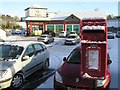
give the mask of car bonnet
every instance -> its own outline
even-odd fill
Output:
[[[0,70],[6,70],[10,67],[16,62],[14,61],[0,61]]]

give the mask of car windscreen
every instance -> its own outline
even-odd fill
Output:
[[[59,32],[62,34],[64,34],[64,32]]]
[[[76,36],[69,36],[66,38],[76,38]]]
[[[45,38],[48,36],[41,36],[39,37]]]
[[[0,58],[1,60],[10,59],[17,59],[21,54],[23,50],[23,47],[16,46],[6,45],[0,45]]]
[[[77,34],[74,32],[70,32],[70,34]]]
[[[71,53],[68,57],[67,60],[68,63],[75,64],[80,64],[80,59],[81,61],[80,56],[80,50],[75,50],[72,52]]]

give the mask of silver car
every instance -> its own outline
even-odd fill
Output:
[[[68,35],[68,36],[65,40],[64,44],[76,44],[80,42],[80,37],[76,34],[72,34]]]
[[[43,41],[41,42],[47,43],[54,42],[54,37],[53,37],[50,35],[46,34],[42,34],[39,38],[36,39],[39,41]]]
[[[0,89],[6,88],[11,86],[12,88],[16,88],[16,89],[20,87],[25,79],[25,78],[39,69],[43,68],[44,70],[48,69],[49,65],[49,53],[44,43],[43,42],[27,41],[19,41],[15,42],[5,42],[2,44],[0,44]]]

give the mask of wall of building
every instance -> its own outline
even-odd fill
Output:
[[[27,9],[25,12],[25,17],[46,17],[47,13],[47,10],[46,9],[34,8],[29,8],[31,9]]]

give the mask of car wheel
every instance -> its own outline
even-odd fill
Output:
[[[110,90],[110,81],[109,84],[107,86],[105,90]]]
[[[11,87],[15,89],[16,88],[18,88],[22,85],[24,80],[23,81],[23,76],[21,74],[18,74],[14,75],[14,76],[12,80]]]
[[[46,59],[43,69],[46,70],[49,68],[49,61],[47,60]]]

